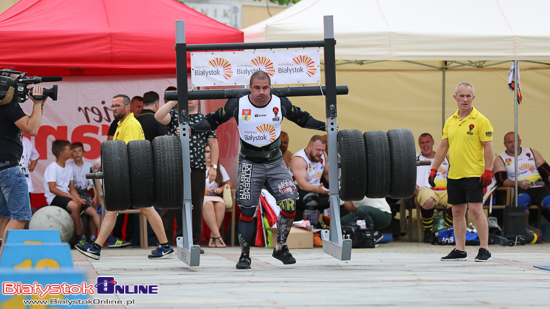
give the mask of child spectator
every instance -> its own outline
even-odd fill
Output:
[[[97,193],[94,187],[91,179],[86,179],[86,174],[91,172],[92,163],[83,161],[83,157],[85,153],[83,144],[79,142],[75,142],[70,145],[70,148],[73,160],[66,163],[71,166],[73,176],[74,186],[80,198],[86,200],[86,207],[93,206],[90,208],[94,209],[98,206],[97,197]],[[89,240],[94,241],[96,237],[95,235],[98,227],[99,227],[99,216],[96,211],[93,211],[93,215],[88,215],[91,220],[89,227],[90,236]],[[89,190],[93,190],[93,200],[89,193]]]
[[[30,173],[33,172],[38,162],[39,155],[29,138],[24,136],[22,141],[23,147],[23,153],[19,162],[19,165],[23,171],[25,175],[27,182],[29,190],[29,195],[34,189],[32,183],[31,177]]]
[[[86,200],[80,198],[74,186],[73,175],[72,169],[70,165],[66,165],[66,161],[71,158],[70,142],[63,140],[55,140],[52,144],[52,152],[56,157],[56,161],[51,163],[46,169],[44,175],[44,182],[45,196],[49,205],[54,205],[67,210],[70,214],[74,224],[74,231],[78,242],[86,239],[82,232],[80,222],[80,218],[81,210],[86,212],[90,215],[90,211],[95,212],[93,209],[86,209]]]

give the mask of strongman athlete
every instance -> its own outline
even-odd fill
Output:
[[[235,118],[239,129],[241,148],[239,157],[238,186],[236,192],[236,202],[242,210],[238,226],[238,235],[241,248],[241,255],[236,265],[236,269],[249,269],[251,264],[250,253],[250,246],[254,232],[253,217],[258,205],[260,193],[263,186],[274,196],[281,209],[277,222],[278,233],[276,246],[273,251],[273,257],[280,260],[285,264],[292,264],[296,263],[286,244],[287,239],[296,211],[295,202],[298,196],[296,188],[284,163],[280,149],[280,140],[281,124],[283,116],[304,128],[325,131],[325,123],[315,119],[308,113],[295,106],[285,97],[280,98],[270,94],[270,78],[268,74],[262,71],[257,71],[250,77],[250,86],[251,94],[240,98],[229,99],[223,107],[207,115],[205,119],[191,127],[192,132],[214,130],[223,123]]]

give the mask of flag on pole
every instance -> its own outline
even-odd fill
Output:
[[[515,78],[515,69],[514,62],[512,62],[512,65],[509,72],[509,76],[508,85],[510,92],[514,92],[515,87],[516,83]],[[518,103],[521,104],[522,102],[522,96],[520,88],[520,77],[519,64],[518,67],[518,72],[517,76],[518,78],[517,83],[518,99]]]

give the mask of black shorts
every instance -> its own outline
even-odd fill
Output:
[[[72,200],[71,198],[60,196],[56,196],[52,201],[50,205],[53,206],[57,206],[66,210],[69,212],[70,212],[67,208],[69,202],[73,201]],[[85,204],[87,205],[82,205],[81,208],[80,215],[84,214],[82,213],[91,205]]]
[[[531,199],[531,204],[534,205],[541,206],[542,202],[545,197],[550,195],[550,188],[546,186],[544,187],[530,188],[527,190],[520,189],[518,190],[520,194],[523,193],[527,193]]]
[[[455,205],[469,203],[481,203],[483,199],[483,187],[480,181],[480,177],[470,177],[472,178],[451,179],[447,179],[448,204]]]

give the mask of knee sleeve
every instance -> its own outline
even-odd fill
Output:
[[[542,206],[546,209],[550,211],[550,195],[546,196],[542,201]]]
[[[319,202],[319,198],[318,194],[311,192],[307,194],[304,197],[302,202],[304,205],[305,210],[310,211],[316,211],[318,208]]]
[[[282,215],[290,218],[294,217],[296,212],[296,207],[295,200],[293,199],[284,199],[286,200],[279,201],[277,204],[280,206]]]
[[[245,222],[250,222],[253,220],[256,209],[255,207],[241,207],[241,212],[240,219]]]
[[[241,252],[248,255],[250,254],[250,245],[254,237],[254,233],[255,231],[253,222],[254,214],[257,208],[253,207],[241,207],[240,221],[238,225],[238,235],[239,243],[241,247]]]
[[[529,195],[525,193],[520,193],[518,197],[518,203],[520,206],[524,206],[524,209],[527,210],[528,210],[530,205],[531,205],[531,199]]]

